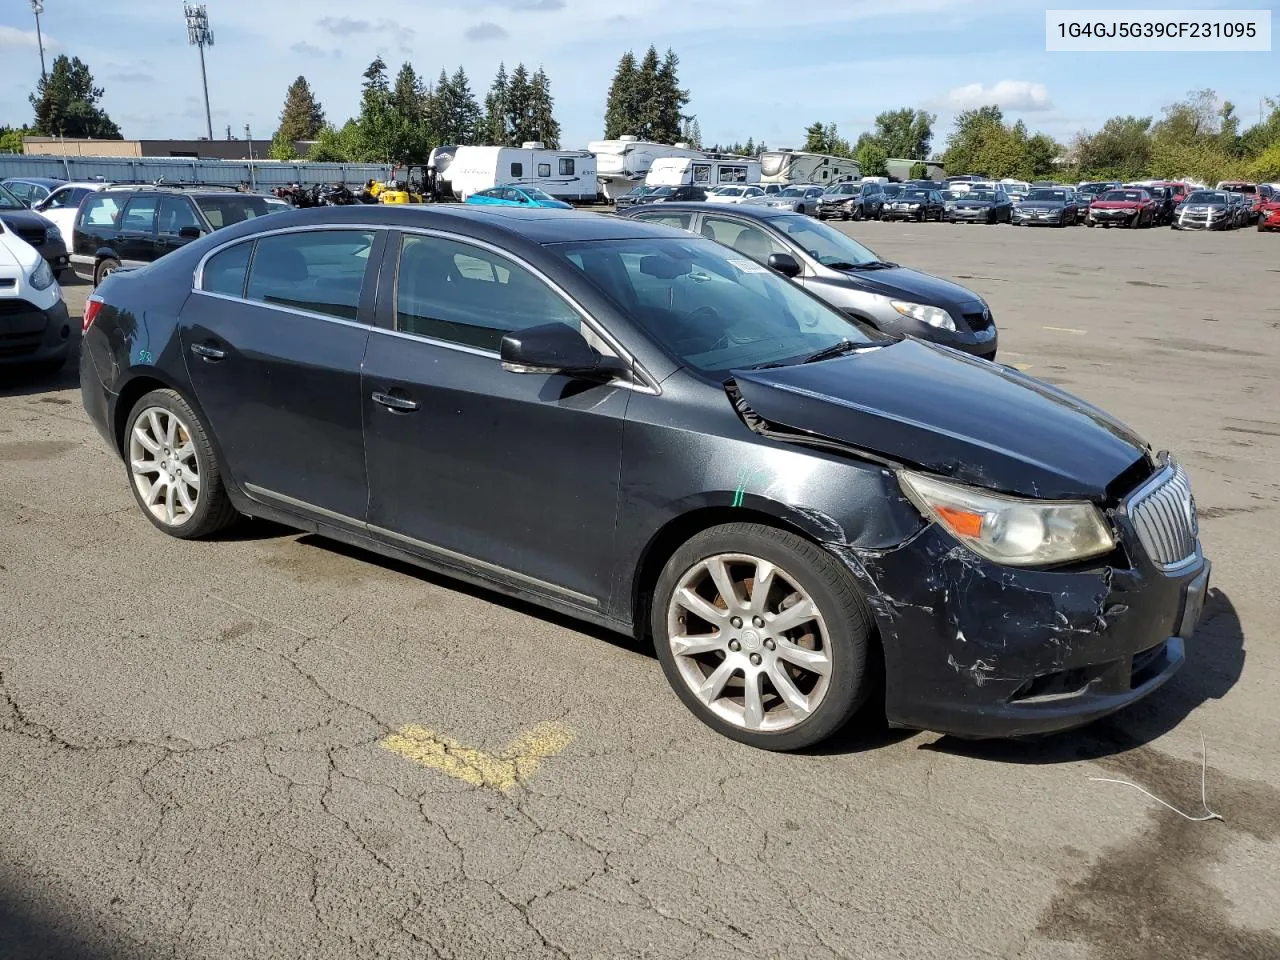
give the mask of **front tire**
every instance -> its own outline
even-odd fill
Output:
[[[196,539],[210,536],[229,525],[238,515],[228,495],[207,431],[197,415],[180,393],[169,389],[159,389],[144,395],[131,410],[123,446],[131,490],[144,515],[160,530],[178,539]]]
[[[657,654],[670,684],[687,707],[708,726],[727,737],[765,750],[796,750],[821,742],[846,724],[869,695],[867,664],[874,624],[866,600],[850,573],[829,553],[797,535],[759,524],[735,523],[710,528],[694,536],[669,558],[657,583],[649,618]]]

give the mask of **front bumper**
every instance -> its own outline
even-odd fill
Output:
[[[1172,225],[1178,230],[1228,230],[1232,225],[1232,218],[1228,216],[1215,217],[1211,219],[1202,215],[1180,215]]]
[[[64,302],[60,299],[50,308],[42,310],[24,300],[0,300],[0,365],[36,364],[51,362],[66,358],[76,335]]]
[[[1063,222],[1067,219],[1065,211],[1060,209],[1048,211],[1026,210],[1015,208],[1013,214],[1013,223],[1021,225],[1056,225]]]
[[[973,554],[936,525],[930,525],[901,547],[879,553],[836,550],[866,586],[884,645],[887,717],[893,725],[969,737],[1005,737],[1047,733],[1081,726],[1142,699],[1164,684],[1181,666],[1207,591],[1210,564],[1197,550],[1193,565],[1169,576],[1151,567],[1133,535],[1121,531],[1122,552],[1139,559],[1129,568],[1118,564],[1080,571],[1027,570],[994,564]]]
[[[1140,212],[1131,210],[1104,210],[1096,211],[1090,210],[1089,218],[1095,225],[1128,225],[1136,221]]]
[[[948,217],[953,220],[958,221],[970,221],[985,222],[994,216],[994,210],[990,208],[982,209],[954,209],[948,212]]]

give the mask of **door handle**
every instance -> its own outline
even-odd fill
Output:
[[[209,362],[216,362],[225,358],[226,354],[224,350],[205,344],[196,343],[191,345],[191,352],[196,355]]]
[[[395,412],[412,412],[418,409],[418,403],[409,399],[382,392],[374,392],[371,399]]]

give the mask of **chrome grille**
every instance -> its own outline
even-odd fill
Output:
[[[1198,519],[1188,477],[1180,465],[1174,465],[1164,471],[1134,495],[1129,506],[1129,512],[1138,536],[1149,558],[1159,567],[1166,570],[1180,566],[1195,555],[1198,535]]]

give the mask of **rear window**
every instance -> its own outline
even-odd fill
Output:
[[[363,282],[374,236],[372,231],[343,230],[292,233],[265,237],[257,241],[247,292],[249,299],[333,316],[356,321]]]
[[[269,205],[263,197],[230,194],[223,196],[195,197],[197,204],[215,230],[274,212],[276,208]]]

